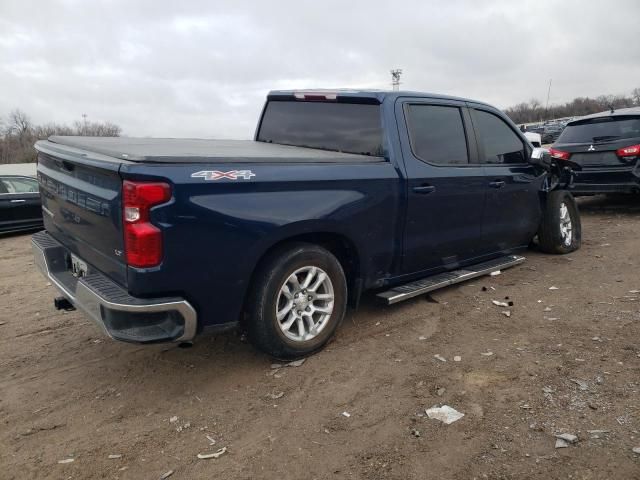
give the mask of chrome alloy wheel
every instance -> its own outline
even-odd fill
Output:
[[[325,327],[328,323],[334,308],[334,291],[332,283],[327,273],[320,268],[312,266],[306,266],[298,269],[289,276],[280,289],[276,305],[276,318],[280,329],[285,336],[294,341],[308,341],[317,336]]]
[[[560,232],[562,240],[565,246],[570,246],[572,242],[572,225],[570,213],[567,205],[563,202],[560,206]]]

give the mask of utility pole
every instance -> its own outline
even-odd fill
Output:
[[[82,114],[83,122],[83,130],[82,135],[86,135],[87,133],[87,114],[85,113]]]
[[[392,78],[392,87],[393,91],[399,91],[400,79],[402,73],[402,69],[393,69],[390,71]]]
[[[552,80],[552,79],[549,80],[548,93],[546,102],[545,113],[545,120],[548,120],[548,110],[550,95]]]

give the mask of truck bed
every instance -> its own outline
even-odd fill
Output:
[[[383,162],[385,158],[300,147],[268,143],[249,140],[180,139],[176,138],[143,138],[109,137],[53,136],[44,142],[39,142],[39,146],[56,150],[56,146],[63,146],[104,155],[121,160],[150,163],[320,163],[368,163]]]

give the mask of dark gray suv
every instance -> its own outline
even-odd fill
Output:
[[[574,180],[569,189],[575,195],[584,195],[604,193],[640,193],[640,107],[632,107],[593,114],[568,123],[565,129],[549,151],[553,158],[570,162],[573,168]]]

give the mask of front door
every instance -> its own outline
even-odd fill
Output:
[[[537,231],[541,216],[540,188],[545,174],[536,171],[535,167],[527,161],[531,151],[518,132],[496,112],[480,108],[471,108],[470,112],[476,134],[480,160],[484,165],[487,193],[484,213],[482,243],[487,254],[507,253],[518,247],[527,246]]]
[[[406,274],[455,268],[460,263],[478,256],[482,231],[482,221],[487,188],[482,165],[477,163],[477,150],[472,132],[468,112],[463,102],[441,101],[426,102],[422,99],[398,99],[396,106],[396,116],[401,126],[401,143],[407,179],[407,205],[404,236],[404,253],[401,273]]]

